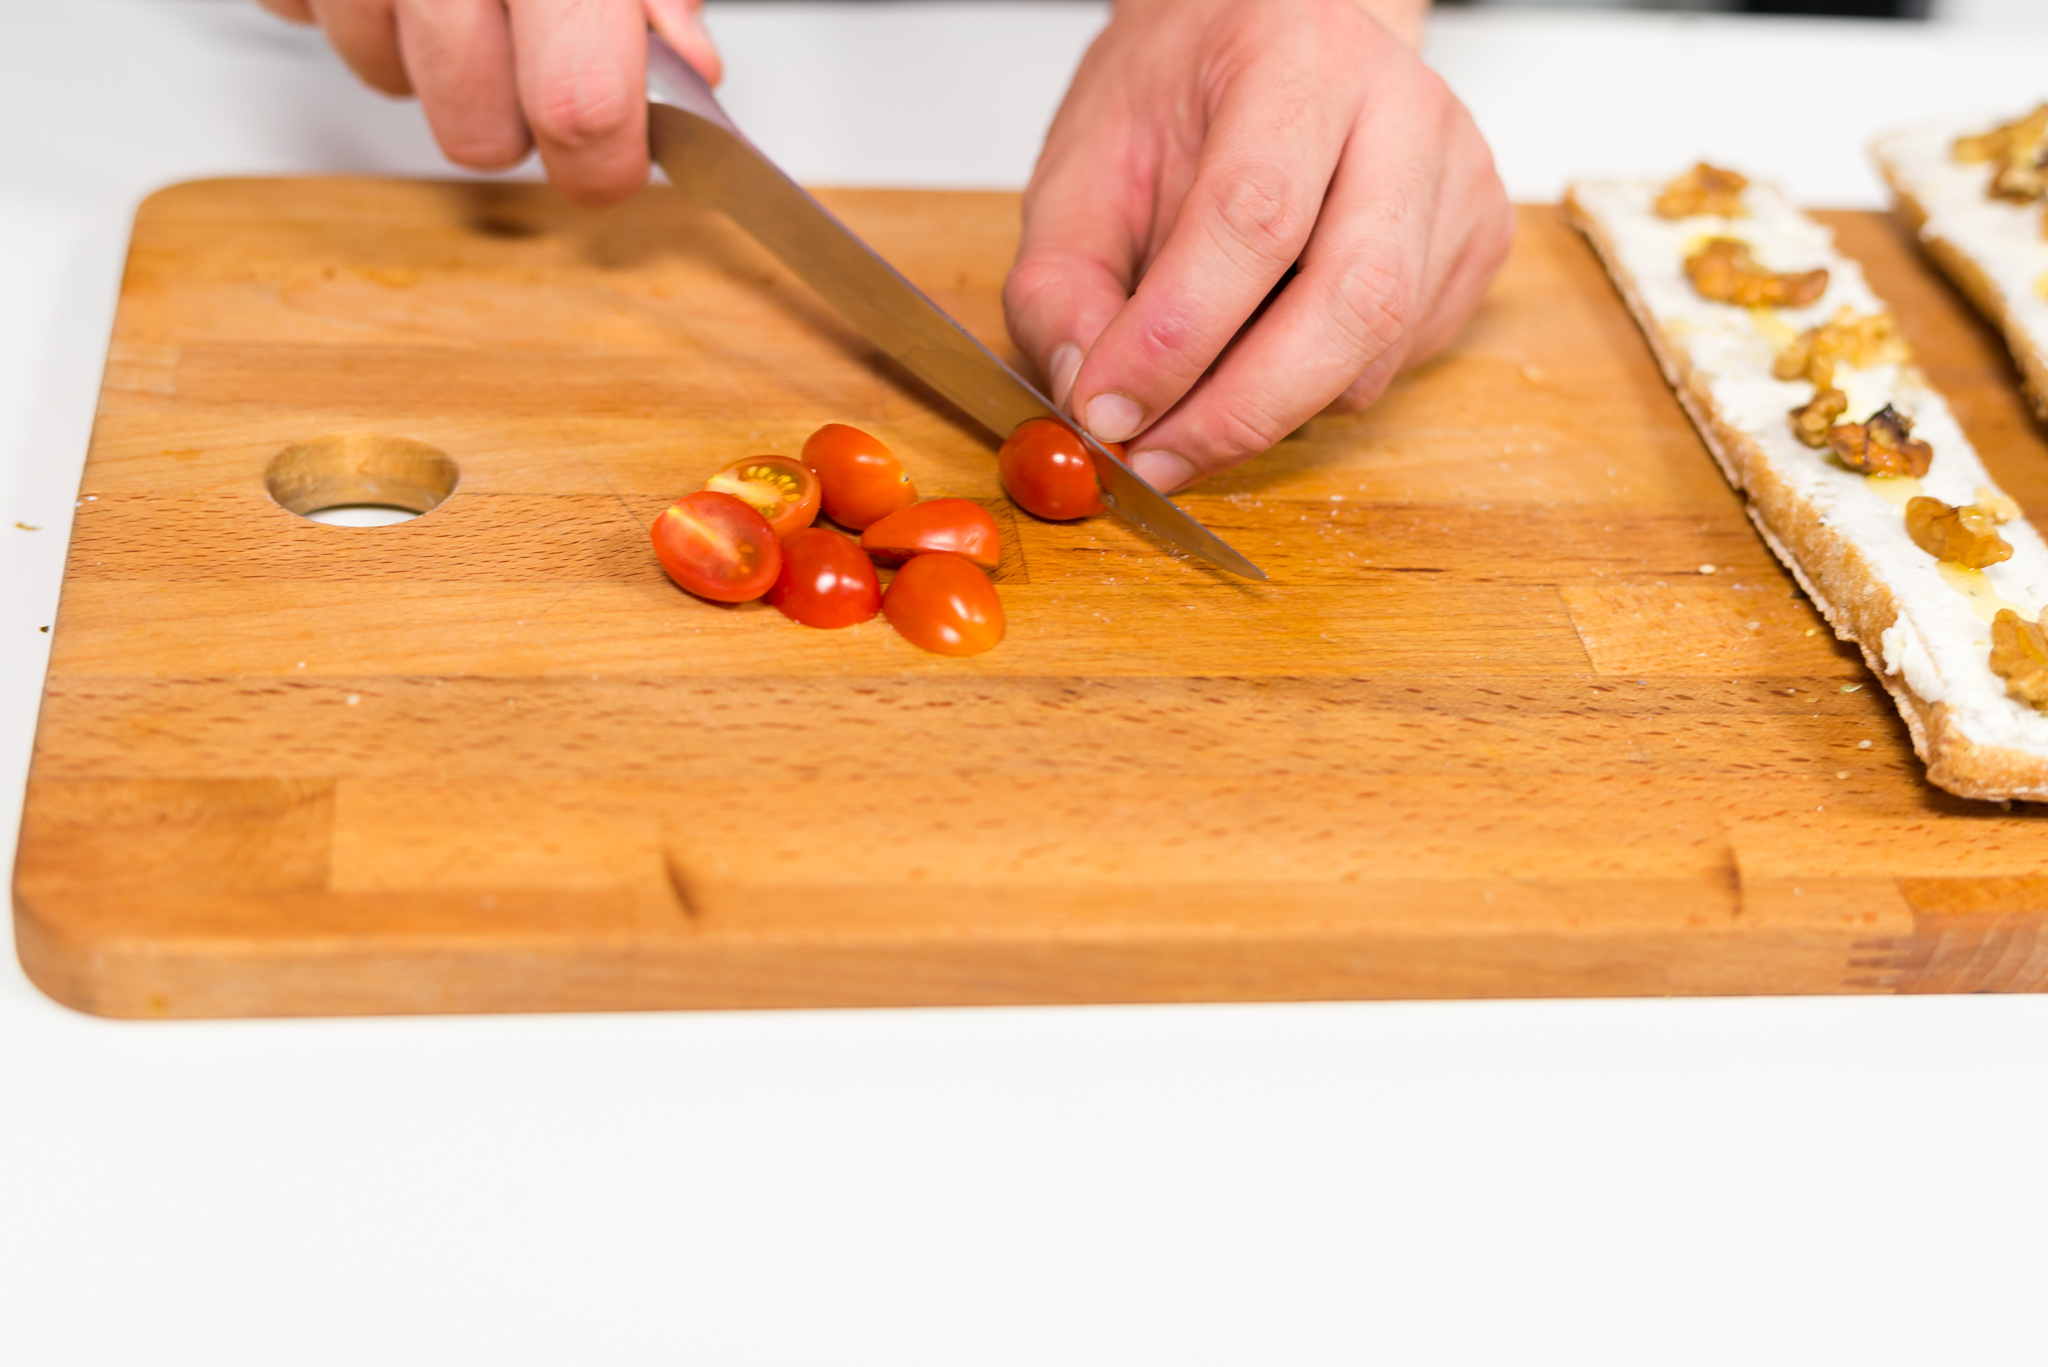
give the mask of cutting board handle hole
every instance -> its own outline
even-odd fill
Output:
[[[288,446],[271,457],[264,480],[272,499],[290,512],[335,526],[376,526],[411,520],[439,506],[456,488],[461,474],[455,461],[438,448],[412,438],[365,432],[333,434]]]

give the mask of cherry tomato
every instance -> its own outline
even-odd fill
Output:
[[[823,510],[833,521],[857,531],[918,500],[916,492],[901,463],[882,442],[864,431],[834,422],[821,427],[805,442],[801,462],[815,473],[823,485]]]
[[[1004,614],[996,589],[979,567],[963,556],[946,552],[928,552],[911,557],[897,572],[883,600],[882,610],[898,632],[918,648],[945,655],[962,656],[982,653],[999,643],[1005,634]]]
[[[1035,516],[1049,520],[1067,520],[1092,516],[1105,511],[1092,459],[1081,439],[1065,425],[1047,417],[1021,423],[1003,443],[999,456],[999,473],[1004,489],[1017,504]],[[1125,452],[1122,443],[1105,443],[1120,459]]]
[[[841,628],[870,620],[881,609],[882,595],[874,565],[851,538],[830,528],[812,527],[793,534],[783,546],[783,562],[780,575],[766,597],[769,603],[800,624],[820,628]]]
[[[962,554],[985,570],[994,571],[1000,559],[1000,538],[994,518],[982,505],[963,498],[935,498],[901,509],[870,525],[863,533],[859,545],[879,563],[893,566],[919,553],[942,551]]]
[[[760,455],[733,462],[712,475],[702,488],[731,495],[750,505],[767,520],[779,539],[785,540],[812,524],[820,507],[821,485],[817,476],[798,460],[778,455]]]
[[[742,500],[721,492],[702,490],[682,497],[656,519],[651,529],[652,543],[664,569],[677,584],[695,595],[718,602],[744,602],[760,597],[777,581],[783,558],[780,544],[765,518]]]

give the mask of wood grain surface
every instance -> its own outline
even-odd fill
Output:
[[[1677,407],[1590,253],[1549,208],[1525,208],[1514,258],[1466,335],[1364,416],[1326,416],[1184,503],[1273,575],[1254,586],[1169,555],[1117,521],[1043,525],[1001,504],[990,438],[879,356],[727,224],[658,189],[606,214],[575,212],[538,187],[329,180],[205,182],[164,191],[140,211],[70,552],[14,882],[18,949],[32,979],[63,1003],[120,1016],[1450,996],[2032,990],[2048,984],[2048,829],[2037,810],[1962,802],[1926,785],[1892,708],[1767,554]],[[1004,529],[1007,642],[969,661],[920,655],[880,621],[834,634],[687,598],[662,578],[644,531],[660,507],[736,456],[796,447],[825,420],[867,426],[897,448],[922,491],[991,500]],[[2048,510],[2048,453],[1998,344],[1883,218],[1830,214],[2003,484],[2037,514]],[[830,192],[828,202],[971,329],[1006,352],[997,293],[1017,232],[1008,194]],[[322,526],[280,508],[264,481],[278,451],[329,436],[426,442],[460,467],[455,494],[418,520],[381,529]]]

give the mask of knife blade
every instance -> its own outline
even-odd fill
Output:
[[[758,150],[726,115],[697,71],[658,36],[650,32],[647,64],[651,155],[679,189],[721,211],[842,313],[862,335],[1000,438],[1032,418],[1051,418],[1077,433],[1093,459],[1104,502],[1111,510],[1171,544],[1237,575],[1265,581],[1265,573],[1144,481],[951,318]]]

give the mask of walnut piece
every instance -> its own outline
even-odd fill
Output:
[[[1819,389],[1809,404],[1790,410],[1790,425],[1795,436],[1803,444],[1814,449],[1827,449],[1830,445],[1830,433],[1836,422],[1846,411],[1849,401],[1843,391],[1829,387]]]
[[[1951,149],[1956,160],[1966,163],[1982,163],[2010,155],[2015,150],[2024,150],[2048,133],[2048,104],[2043,104],[2028,114],[1986,132],[1957,138]]]
[[[1973,503],[1977,508],[1988,514],[2001,524],[2018,520],[2022,515],[2022,509],[2017,502],[2002,492],[1990,486],[1981,486],[1974,492]]]
[[[1832,387],[1837,362],[1864,369],[1882,363],[1902,363],[1908,359],[1908,351],[1889,313],[1862,315],[1845,306],[1827,323],[1805,330],[1774,359],[1773,375],[1780,380],[1806,378],[1822,391]]]
[[[1994,174],[1987,189],[1991,197],[2021,204],[2028,204],[2048,196],[2048,155],[2041,160],[2029,163],[2015,163],[2002,165]]]
[[[1905,510],[1906,528],[1915,544],[1939,560],[1971,569],[1982,569],[2010,558],[2014,549],[1997,533],[1997,519],[1974,505],[1954,507],[1937,498],[1922,495],[1910,499]]]
[[[2048,710],[2048,641],[2039,625],[2027,621],[2009,607],[1998,610],[1993,620],[1990,666],[1994,674],[2006,679],[2008,696],[2039,709]]]
[[[1733,238],[1711,237],[1684,264],[1685,272],[1703,298],[1749,306],[1800,307],[1815,302],[1826,290],[1829,272],[1824,268],[1804,272],[1780,274],[1768,271],[1755,261],[1747,244]]]
[[[2024,204],[2048,197],[2048,104],[2044,104],[2025,116],[1987,132],[1958,138],[1952,148],[1956,160],[1967,163],[1991,162],[1994,168],[1987,190],[1988,196]]]
[[[1701,215],[1737,217],[1746,213],[1741,196],[1749,181],[1738,172],[1719,168],[1701,162],[1666,186],[1654,204],[1655,214],[1669,220]]]
[[[1829,443],[1840,460],[1851,469],[1868,474],[1924,476],[1932,464],[1932,449],[1926,442],[1911,438],[1912,421],[1887,405],[1864,423],[1835,425],[1828,433]]]

